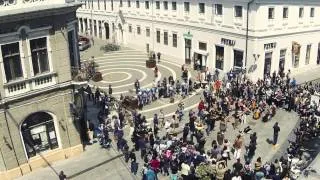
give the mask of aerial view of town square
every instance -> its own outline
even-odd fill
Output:
[[[265,180],[320,180],[320,0],[0,0],[0,180]]]

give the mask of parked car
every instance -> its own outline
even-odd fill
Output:
[[[79,50],[82,51],[83,51],[87,49],[91,46],[90,41],[80,41],[78,42]]]

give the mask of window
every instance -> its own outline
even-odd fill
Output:
[[[128,28],[129,32],[132,33],[132,25],[129,25]]]
[[[279,72],[283,73],[285,68],[285,64],[286,52],[288,50],[284,49],[281,49],[280,52],[279,68]]]
[[[311,44],[309,44],[308,46],[307,44],[306,55],[305,64],[308,65],[310,61],[310,56],[311,48]]]
[[[216,46],[216,62],[215,67],[218,69],[223,70],[223,66],[225,65],[223,65],[224,59],[224,47],[220,46]]]
[[[149,9],[149,1],[145,1],[145,9]]]
[[[146,28],[146,37],[150,37],[150,28]]]
[[[75,41],[74,30],[72,30],[68,32],[68,37],[69,49],[69,53],[70,63],[71,67],[75,67],[77,64],[76,60],[78,60],[78,58],[76,58],[76,52]],[[34,74],[36,74],[35,71]]]
[[[160,9],[160,1],[156,1],[156,9]]]
[[[168,1],[165,1],[163,2],[164,10],[168,10]]]
[[[106,0],[104,0],[104,10],[106,10]]]
[[[98,0],[97,5],[98,3],[98,10],[100,10],[100,0]]]
[[[242,6],[235,6],[234,10],[235,8],[235,17],[241,18],[242,16]]]
[[[207,49],[207,43],[201,42],[199,42],[199,50],[203,50],[206,51]]]
[[[310,10],[310,17],[314,17],[315,13],[315,8],[312,7]]]
[[[23,74],[21,63],[19,47],[19,43],[17,42],[18,43],[14,43],[1,46],[3,60],[6,78],[7,82],[20,78],[24,75]]]
[[[188,2],[184,2],[184,11],[188,13],[189,11],[190,13],[190,3]]]
[[[234,66],[237,67],[242,67],[243,65],[243,51],[234,50]]]
[[[47,38],[42,38],[38,39],[35,39],[30,41],[31,54],[32,58],[32,63],[34,75],[35,75],[50,71],[49,70],[49,66],[47,48]],[[73,49],[74,47],[75,46],[70,47]],[[71,51],[70,53],[72,54]]]
[[[300,7],[299,10],[299,18],[303,18],[304,14],[304,8]]]
[[[141,33],[141,27],[139,26],[137,26],[137,34],[140,35]]]
[[[168,32],[164,32],[164,44],[167,45],[168,45]]]
[[[131,1],[129,0],[127,2],[127,6],[130,7],[131,7]]]
[[[173,47],[177,47],[177,34],[175,33],[172,34],[172,39]]]
[[[123,7],[123,2],[124,1],[120,0],[120,7]]]
[[[177,10],[177,3],[176,2],[172,2],[172,10],[175,11]]]
[[[222,4],[215,4],[215,14],[218,15],[222,15],[223,13]]]
[[[139,1],[136,1],[136,8],[140,8],[140,4]]]
[[[205,12],[205,3],[199,3],[199,12],[200,14],[204,14]]]
[[[39,153],[45,151],[55,149],[59,147],[53,119],[51,115],[45,112],[37,112],[33,114],[32,114],[24,121],[23,122],[21,126],[21,131],[24,143],[28,158],[34,157],[35,156]]]
[[[160,43],[160,38],[161,38],[160,34],[160,30],[158,30],[157,29],[156,34],[157,43]]]
[[[273,8],[269,8],[268,11],[268,19],[274,19],[275,9]]]
[[[288,7],[284,7],[283,10],[283,18],[286,19],[288,18]]]

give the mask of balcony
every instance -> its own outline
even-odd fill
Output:
[[[36,90],[48,87],[56,84],[56,78],[55,78],[57,74],[54,72],[49,72],[51,73],[47,73],[32,77],[33,78],[25,79],[21,79],[9,82],[4,84],[5,91],[6,97],[9,97],[22,94],[33,90]]]

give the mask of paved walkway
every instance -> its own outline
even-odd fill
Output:
[[[97,144],[86,147],[86,151],[78,157],[54,163],[51,167],[46,167],[31,173],[18,179],[24,180],[43,179],[57,179],[55,172],[62,170],[72,179],[110,179],[114,180],[129,179],[135,179],[140,178],[131,175],[128,170],[128,166],[124,164],[122,157],[119,157],[121,154],[112,149],[108,150],[103,149]],[[279,137],[279,144],[285,144],[292,129],[298,120],[297,114],[293,113],[288,113],[282,110],[279,110],[274,118],[271,122],[265,123],[258,121],[251,120],[248,116],[248,121],[238,129],[234,130],[229,123],[228,126],[228,130],[225,136],[230,140],[233,141],[235,136],[238,134],[238,131],[249,125],[252,127],[253,131],[257,132],[258,136],[258,143],[255,158],[261,155],[263,162],[269,161],[286,146],[280,146],[274,147],[266,142],[266,138],[272,138],[273,131],[272,127],[276,120],[279,124],[281,129]],[[165,99],[151,105],[142,110],[143,115],[147,115],[147,118],[151,118],[154,112],[157,112],[160,104],[168,105]],[[316,79],[319,77],[320,71],[313,71],[306,74],[302,74],[295,76],[298,82],[302,82]],[[195,94],[185,101],[186,106],[186,110],[194,108],[197,104],[201,95],[199,94]],[[128,67],[131,65],[140,65],[140,63],[136,63],[134,58],[129,57],[117,62],[122,68]],[[88,118],[97,124],[97,110],[89,101]],[[170,105],[163,108],[168,117],[175,111],[177,105]],[[212,140],[216,138],[217,129],[207,137],[206,147],[209,148]],[[98,50],[91,48],[86,52],[84,52],[82,58],[91,57],[90,52],[96,54]],[[125,135],[131,147],[131,143],[129,135],[130,127],[125,127]],[[174,71],[180,72],[175,66],[171,67],[169,62],[164,62],[162,63],[174,69]],[[247,144],[249,135],[245,135],[245,144]],[[109,63],[103,64],[105,60],[101,60],[102,68]],[[180,124],[180,128],[187,121],[183,120]],[[124,69],[120,74],[125,74],[128,72]],[[110,65],[114,64],[115,60],[111,60],[109,64]],[[164,60],[170,61],[164,54]],[[168,179],[165,177],[161,177],[161,179]],[[104,57],[103,52],[100,57]],[[123,75],[122,79],[127,79]],[[229,165],[233,163],[233,159],[229,164]],[[218,121],[215,126],[218,127]],[[139,66],[130,66],[133,67],[141,67]],[[136,156],[139,157],[138,151]],[[139,162],[143,162],[142,161],[138,158]],[[128,61],[125,63],[120,61]],[[168,73],[172,73],[168,69]],[[160,134],[164,134],[163,130]],[[139,164],[140,168],[143,164]],[[127,65],[121,65],[123,63]],[[117,68],[115,65],[113,68]]]

